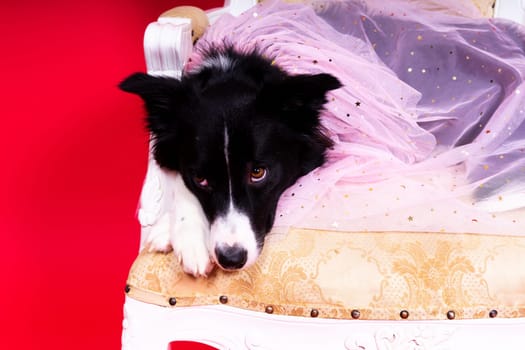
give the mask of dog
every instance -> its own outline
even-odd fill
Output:
[[[154,250],[166,250],[170,244],[182,264],[184,271],[195,276],[206,276],[216,265],[225,270],[238,270],[252,265],[260,254],[266,236],[272,229],[277,205],[281,194],[301,177],[323,164],[332,142],[323,130],[320,115],[327,100],[327,93],[342,86],[339,80],[328,73],[290,75],[258,51],[240,52],[229,46],[204,50],[202,62],[178,79],[135,73],[127,78],[119,85],[122,90],[139,95],[145,103],[147,126],[152,136],[154,158],[160,167],[171,173],[174,186],[177,213],[173,229],[154,243]]]

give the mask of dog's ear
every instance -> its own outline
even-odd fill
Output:
[[[269,113],[274,115],[295,131],[299,132],[297,146],[301,148],[299,156],[301,160],[301,175],[304,175],[324,163],[326,150],[333,145],[332,141],[323,131],[318,117],[327,99],[326,95],[329,91],[342,87],[340,81],[332,75],[323,73],[315,75],[302,75],[288,76],[278,81],[269,83],[264,86],[261,93],[263,108],[270,108]]]
[[[339,80],[330,74],[322,73],[323,74],[309,75],[297,75],[287,77],[280,85],[280,89],[282,93],[282,101],[284,109],[293,110],[308,108],[318,111],[327,102],[326,97],[326,92],[340,88],[342,85]]]
[[[177,133],[179,121],[180,107],[185,104],[184,90],[180,81],[174,78],[161,77],[157,77],[142,73],[135,73],[127,78],[119,84],[121,90],[139,95],[144,101],[147,114],[146,120],[148,129],[152,134],[154,142],[154,156],[160,166],[168,168],[176,171],[178,166],[177,155]]]
[[[301,75],[287,76],[280,80],[266,83],[263,87],[260,96],[260,100],[262,108],[273,108],[276,110],[270,112],[276,112],[292,128],[302,132],[308,132],[308,130],[315,130],[319,123],[319,113],[327,101],[326,95],[328,91],[340,88],[342,85],[339,80],[330,74],[322,73],[323,74],[309,75],[305,74]]]
[[[152,76],[144,73],[134,73],[119,84],[121,90],[139,95],[144,101],[148,114],[155,115],[164,113],[172,108],[174,103],[182,96],[182,85],[180,81],[174,78]]]

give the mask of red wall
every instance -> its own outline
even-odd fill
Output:
[[[144,28],[164,10],[182,4],[182,0],[130,0],[126,1],[98,0],[82,2],[59,0],[44,1],[8,0],[0,4],[1,22],[0,88],[1,108],[0,144],[2,169],[0,173],[0,273],[0,349],[118,349],[120,345],[123,293],[127,272],[138,249],[139,227],[135,219],[136,206],[145,171],[147,146],[147,135],[143,128],[141,102],[135,97],[121,92],[115,87],[128,73],[144,69],[142,43]],[[187,0],[206,9],[220,5],[221,0],[203,1]]]

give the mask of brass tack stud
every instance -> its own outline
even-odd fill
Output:
[[[403,319],[407,319],[409,316],[409,312],[406,310],[402,310],[400,313],[400,317]]]
[[[265,312],[269,314],[273,314],[274,311],[273,306],[269,305],[267,307],[266,305]]]
[[[131,288],[129,285],[126,285],[125,288],[125,292],[126,294],[130,292]]]
[[[224,295],[223,295],[219,297],[219,300],[221,304],[225,304],[228,303],[228,297]]]
[[[494,309],[489,312],[489,316],[490,318],[494,318],[498,315],[498,311]]]
[[[319,311],[316,309],[312,309],[310,314],[312,318],[313,316],[314,318],[319,316]]]
[[[177,302],[177,301],[175,297],[170,297],[168,301],[171,306],[175,306]]]
[[[356,309],[355,309],[351,311],[351,317],[354,319],[359,319],[360,317],[360,311]]]
[[[450,320],[455,319],[456,316],[454,311],[452,310],[451,310],[446,313],[448,314],[446,314],[448,319]]]

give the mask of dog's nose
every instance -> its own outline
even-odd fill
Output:
[[[222,247],[215,247],[215,252],[217,259],[217,261],[222,268],[228,270],[234,270],[242,268],[246,264],[248,255],[247,250],[237,245],[232,246]]]

